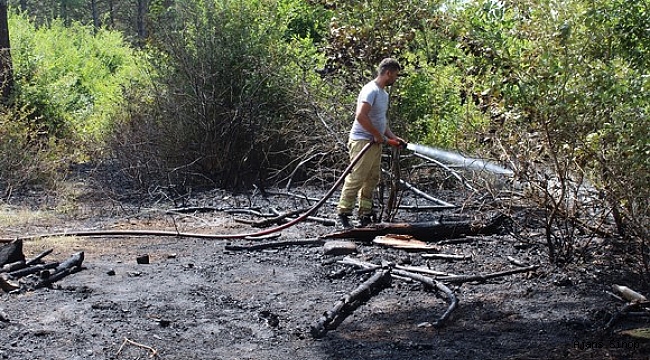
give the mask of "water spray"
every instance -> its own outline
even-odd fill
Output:
[[[493,162],[474,158],[467,157],[458,153],[428,146],[412,143],[402,143],[392,139],[387,141],[389,145],[394,146],[406,147],[407,149],[419,154],[424,155],[444,163],[453,165],[468,169],[480,171],[487,171],[506,176],[513,176],[513,171],[503,167]]]

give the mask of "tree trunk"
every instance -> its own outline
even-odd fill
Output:
[[[138,0],[138,6],[137,25],[138,37],[141,43],[143,44],[148,35],[146,25],[146,19],[148,11],[148,7],[147,0]]]
[[[97,9],[97,2],[96,0],[92,0],[91,3],[91,8],[93,21],[93,25],[96,32],[100,27],[101,26],[99,17]]]
[[[10,44],[8,22],[8,9],[7,0],[0,0],[0,94],[2,103],[7,103],[11,94],[13,87],[13,80],[12,61],[10,51]]]

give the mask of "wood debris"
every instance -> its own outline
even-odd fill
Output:
[[[471,282],[480,282],[499,277],[536,270],[538,266],[531,266],[487,274],[471,275],[455,275],[418,267],[412,267],[389,264],[378,265],[360,260],[352,257],[347,256],[337,262],[341,264],[349,265],[361,268],[364,272],[371,271],[375,274],[351,293],[346,295],[336,304],[332,310],[328,311],[311,326],[311,335],[315,338],[323,338],[329,330],[333,330],[359,306],[391,284],[384,277],[407,281],[412,280],[421,282],[426,288],[443,294],[448,305],[446,310],[438,318],[431,322],[427,322],[426,326],[439,327],[444,325],[458,305],[458,299],[447,284],[457,284]]]
[[[389,235],[375,237],[372,242],[376,244],[394,248],[399,249],[415,251],[419,251],[436,250],[438,248],[423,241],[418,240],[409,235],[405,235],[387,234]]]
[[[74,253],[66,260],[62,262],[43,262],[43,258],[52,253],[53,249],[49,249],[29,260],[26,260],[22,250],[23,247],[22,240],[17,240],[0,247],[0,289],[6,292],[14,292],[23,290],[27,291],[49,286],[67,276],[80,270],[84,259],[84,253],[80,252]]]
[[[360,306],[382,290],[390,286],[391,280],[390,270],[380,270],[363,283],[358,287],[348,294],[344,295],[335,305],[332,309],[324,313],[311,327],[311,335],[315,338],[321,338],[325,336],[329,330],[333,330]]]

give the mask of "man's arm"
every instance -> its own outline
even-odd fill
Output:
[[[379,143],[383,143],[384,135],[379,132],[374,126],[371,121],[368,115],[371,109],[371,105],[366,102],[360,102],[357,106],[355,117],[358,122],[364,129],[372,134],[374,138],[374,142]]]

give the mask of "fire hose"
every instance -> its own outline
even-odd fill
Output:
[[[252,233],[230,234],[211,234],[187,233],[168,231],[144,230],[83,230],[44,234],[18,237],[10,239],[0,239],[0,243],[10,242],[16,240],[24,240],[47,237],[70,236],[166,236],[187,237],[211,239],[239,239],[251,237],[259,237],[271,234],[288,228],[302,221],[316,212],[332,195],[357,163],[370,148],[374,143],[370,142],[362,148],[360,152],[351,160],[348,166],[330,189],[320,200],[304,213],[292,220],[288,222],[275,227]]]

